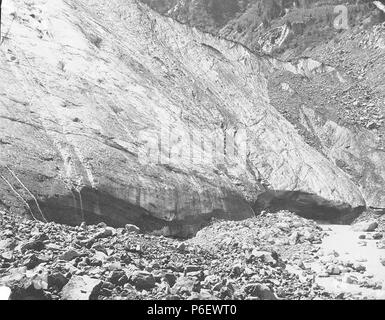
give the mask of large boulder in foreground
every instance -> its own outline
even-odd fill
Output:
[[[253,215],[261,194],[276,192],[283,198],[283,207],[288,194],[293,207],[293,194],[307,205],[320,209],[317,215],[321,216],[331,208],[333,217],[366,205],[358,187],[351,181],[349,176],[318,152],[305,143],[294,127],[270,105],[265,74],[269,65],[265,60],[250,53],[242,46],[204,34],[165,18],[130,0],[101,1],[74,0],[69,4],[61,0],[36,2],[30,7],[23,1],[10,0],[3,11],[4,24],[11,24],[13,7],[20,9],[1,48],[0,101],[0,205],[17,212],[26,212],[38,219],[77,224],[84,220],[90,223],[104,221],[112,225],[136,224],[141,230],[184,236],[193,233],[213,216],[231,219],[243,219]]]
[[[81,276],[73,276],[67,284],[62,288],[61,295],[63,300],[91,300],[96,297],[99,289],[101,288],[102,282],[101,280],[95,279],[85,275]]]

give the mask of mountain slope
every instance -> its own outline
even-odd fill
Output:
[[[173,18],[228,39],[232,39],[243,44],[254,52],[263,52],[271,56],[270,60],[273,66],[267,76],[269,93],[272,105],[289,121],[293,124],[309,145],[317,149],[353,178],[360,187],[367,201],[368,206],[382,211],[385,207],[385,148],[385,99],[383,85],[385,80],[383,70],[385,65],[384,52],[385,46],[384,29],[385,13],[380,1],[250,1],[233,12],[234,17],[220,24],[214,25],[211,18],[197,25],[194,15],[201,17],[210,16],[209,9],[202,4],[211,2],[202,0],[192,2],[186,1],[168,2],[163,12]],[[337,5],[342,5],[347,8],[348,30],[336,28],[334,24],[342,11]],[[192,10],[192,7],[200,7],[203,13]],[[235,5],[241,2],[232,0]]]
[[[157,11],[174,19],[204,31],[220,35],[225,38],[242,43],[253,51],[261,51],[270,53],[285,60],[297,58],[313,47],[321,43],[330,41],[341,33],[341,29],[335,27],[335,23],[339,23],[338,18],[342,13],[340,6],[347,7],[347,24],[349,28],[365,25],[371,25],[385,21],[385,14],[372,0],[351,0],[347,1],[335,0],[239,0],[164,0],[160,1],[154,0],[140,0]]]

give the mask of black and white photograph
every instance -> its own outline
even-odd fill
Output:
[[[244,318],[243,303],[252,306],[290,301],[385,300],[385,0],[0,0],[0,300],[119,300],[123,306],[142,304],[139,319],[164,319],[218,315]]]

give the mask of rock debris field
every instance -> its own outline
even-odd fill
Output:
[[[5,212],[0,212],[0,299],[106,300],[147,299],[172,300],[230,300],[269,300],[282,299],[286,300],[339,299],[384,299],[385,244],[375,222],[363,222],[353,226],[328,226],[304,219],[285,211],[277,213],[263,213],[257,217],[242,221],[212,221],[210,225],[198,232],[195,237],[184,241],[141,233],[138,227],[129,224],[124,228],[110,228],[103,223],[96,225],[67,226],[54,223],[44,223],[17,217]],[[355,250],[356,256],[349,254],[348,250]],[[350,241],[350,245],[344,246],[345,241]],[[344,241],[336,241],[342,236]]]

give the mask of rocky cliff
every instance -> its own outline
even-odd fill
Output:
[[[23,0],[6,0],[3,4],[3,41],[0,47],[0,205],[12,211],[31,215],[37,219],[73,224],[105,221],[113,226],[133,222],[144,230],[170,235],[186,236],[193,233],[213,216],[234,219],[248,218],[267,206],[291,209],[301,214],[316,218],[339,219],[342,215],[363,208],[375,193],[379,204],[384,200],[381,179],[371,190],[335,163],[341,155],[335,148],[323,149],[309,144],[297,128],[272,106],[271,73],[284,67],[263,56],[257,56],[241,45],[205,34],[164,17],[133,0],[117,0],[106,3],[100,0],[37,0],[31,3]],[[330,139],[346,148],[349,139],[335,123],[321,121],[304,107],[304,112],[325,146]],[[381,150],[371,155],[372,161],[365,169],[369,176],[382,177],[384,172]],[[358,145],[349,144],[352,150],[360,149]],[[371,140],[368,134],[361,143]]]
[[[313,47],[331,40],[339,35],[344,27],[352,28],[379,23],[385,21],[384,4],[384,0],[379,1],[367,0],[299,0],[140,0],[162,14],[188,25],[196,27],[203,31],[221,35],[223,37],[237,41],[245,45],[253,51],[267,52],[286,60],[297,58]],[[347,21],[343,22],[343,28],[336,28],[334,23],[341,24],[342,14]]]
[[[385,12],[384,1],[374,1],[364,0],[358,1],[320,0],[294,1],[262,0],[242,1],[232,0],[232,14],[223,15],[230,8],[229,4],[206,0],[192,1],[174,1],[154,2],[150,0],[142,0],[157,10],[178,20],[201,29],[241,43],[254,52],[262,52],[270,55],[271,69],[267,77],[271,104],[289,121],[293,124],[308,144],[324,154],[340,168],[353,177],[354,182],[359,184],[369,207],[381,210],[385,207],[384,194],[385,178],[384,174],[385,118],[384,75],[382,71],[385,65],[384,54],[385,45],[384,28]],[[215,3],[217,15],[228,18],[214,24],[214,13],[211,9]],[[343,26],[334,25],[343,21]],[[199,23],[200,19],[204,19],[205,23]],[[343,16],[345,20],[338,20]]]

